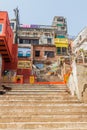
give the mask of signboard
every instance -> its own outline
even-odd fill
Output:
[[[22,25],[21,23],[20,27],[25,28],[40,28],[45,29],[45,28],[49,29],[53,29],[55,27],[48,25],[33,25],[35,24],[27,25]]]
[[[67,43],[68,45],[68,39],[66,38],[55,38],[54,41],[55,39],[55,43]]]
[[[64,47],[68,48],[68,39],[64,38],[55,38],[54,40],[56,47]]]
[[[31,62],[32,61],[18,61],[18,67],[16,68],[23,69],[30,69],[32,67]]]

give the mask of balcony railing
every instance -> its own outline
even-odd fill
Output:
[[[54,39],[55,43],[67,43],[68,45],[68,39],[64,38],[56,38]]]

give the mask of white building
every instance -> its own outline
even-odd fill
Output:
[[[77,36],[73,42],[73,49],[74,53],[77,52],[82,49],[82,50],[86,51],[85,50],[87,51],[87,27],[85,27]]]

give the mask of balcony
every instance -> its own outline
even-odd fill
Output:
[[[68,49],[68,39],[64,38],[56,38],[55,37],[54,42],[57,48],[58,47],[67,47]]]
[[[64,38],[56,38],[54,39],[55,43],[67,43],[68,45],[68,39]]]
[[[40,34],[36,33],[38,34],[34,33],[32,34],[28,32],[19,32],[18,35],[20,37],[24,37],[35,38],[39,38],[40,36]]]

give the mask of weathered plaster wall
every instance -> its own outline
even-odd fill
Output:
[[[86,86],[85,84],[87,84],[87,69],[87,65],[77,65],[77,74],[78,84],[79,92],[81,99],[85,102],[87,102],[87,85]],[[85,86],[85,87],[84,89],[84,84]],[[82,97],[82,95],[83,95],[83,96]]]

